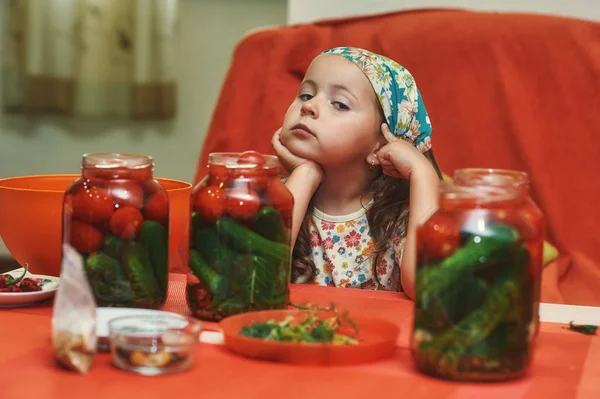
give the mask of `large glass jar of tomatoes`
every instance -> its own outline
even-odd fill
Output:
[[[530,192],[530,182],[529,175],[523,171],[500,169],[470,168],[456,169],[453,177],[456,184],[496,185],[513,184],[521,193],[524,198],[521,204],[521,212],[529,223],[528,229],[538,229],[544,237],[545,221],[543,213],[539,207],[532,198]],[[539,275],[534,281],[534,293],[533,310],[535,329],[535,335],[537,335],[539,328],[539,308],[541,288],[541,273],[543,269],[543,241],[541,240],[535,244],[529,247],[531,258],[532,273]]]
[[[98,306],[113,306],[158,308],[166,299],[168,281],[169,217],[169,201],[167,193],[153,177],[153,160],[150,156],[107,153],[90,153],[83,156],[81,174],[67,190],[64,198],[63,221],[63,242],[69,244],[82,255],[86,273]]]
[[[291,261],[290,232],[293,203],[293,197],[278,176],[279,166],[277,158],[252,151],[241,153],[213,153],[209,155],[208,175],[192,189],[191,208],[189,268],[187,282],[187,301],[193,315],[206,320],[219,320],[230,315],[255,310],[286,308],[289,300],[289,286]]]
[[[506,380],[522,376],[529,366],[534,346],[536,323],[534,312],[535,287],[540,276],[535,255],[542,242],[541,228],[532,223],[524,209],[525,195],[515,184],[506,184],[501,176],[492,176],[498,181],[491,184],[472,182],[466,185],[442,181],[440,188],[439,208],[417,230],[417,265],[415,275],[415,314],[411,342],[411,351],[417,366],[422,372],[439,378],[455,380],[488,381]]]

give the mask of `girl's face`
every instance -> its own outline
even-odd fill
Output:
[[[282,143],[294,154],[314,161],[325,167],[348,165],[354,162],[365,162],[366,157],[375,150],[382,137],[380,128],[382,121],[375,94],[368,79],[359,68],[350,61],[340,56],[323,54],[313,60],[298,91],[297,96],[286,112],[280,136]]]

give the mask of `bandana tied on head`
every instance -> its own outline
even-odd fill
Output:
[[[340,55],[349,60],[359,67],[369,80],[381,105],[389,128],[392,134],[411,143],[421,152],[425,152],[431,149],[431,135],[432,127],[420,93],[410,72],[396,62],[388,58],[363,49],[351,47],[339,47],[323,51],[324,54]]]

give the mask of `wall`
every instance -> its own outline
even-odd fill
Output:
[[[175,121],[168,123],[137,123],[120,120],[94,120],[63,118],[29,118],[0,115],[0,178],[12,176],[53,173],[78,173],[81,154],[92,151],[108,151],[142,153],[151,155],[155,158],[157,176],[189,181],[193,178],[199,153],[210,118],[235,45],[246,32],[259,27],[286,24],[286,0],[180,0],[180,22],[181,36],[178,54],[179,74],[178,100],[179,110]],[[8,256],[8,251],[0,241],[0,256]],[[4,20],[1,11],[0,21]]]
[[[369,15],[387,12],[391,10],[397,10],[421,8],[466,8],[487,11],[502,11],[535,12],[568,16],[585,19],[600,20],[600,7],[597,0],[330,0],[326,1],[320,0],[288,0],[288,23],[292,24],[312,21],[320,19],[337,18],[346,16]]]

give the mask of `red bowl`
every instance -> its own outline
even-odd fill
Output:
[[[13,177],[0,179],[0,236],[11,254],[20,265],[29,264],[29,269],[33,274],[60,275],[61,259],[62,225],[62,210],[64,193],[69,186],[79,175],[70,174],[68,175],[42,175]],[[172,271],[186,271],[189,221],[189,200],[191,192],[191,184],[176,180],[155,178],[168,192],[170,203],[170,233],[169,264]]]
[[[305,316],[305,312],[295,309],[286,310],[269,310],[243,313],[225,318],[219,324],[223,332],[225,347],[233,352],[246,357],[268,361],[309,365],[351,365],[377,361],[391,357],[396,349],[396,342],[400,331],[397,325],[384,319],[359,315],[351,317],[358,327],[358,345],[338,345],[315,343],[297,343],[267,340],[239,335],[240,330],[254,322],[265,322],[271,320],[280,322],[291,316],[302,320]]]

